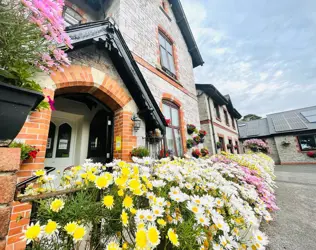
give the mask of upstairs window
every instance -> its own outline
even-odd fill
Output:
[[[164,100],[163,101],[163,113],[165,118],[170,120],[169,126],[166,129],[167,150],[172,150],[175,156],[182,156],[183,154],[182,141],[181,135],[180,124],[179,107],[174,104],[174,103]]]
[[[316,150],[316,134],[311,134],[313,135],[304,135],[298,136],[298,138],[301,150],[304,151],[312,150]]]
[[[159,36],[160,62],[163,70],[169,75],[175,78],[176,76],[175,66],[174,61],[173,49],[173,45],[171,41],[163,34],[160,32],[159,31]]]
[[[236,128],[235,125],[235,121],[233,116],[231,114],[232,125],[234,129]]]
[[[66,26],[70,26],[78,24],[83,20],[82,16],[77,12],[71,8],[67,6],[64,9],[63,16],[66,23]]]
[[[229,126],[229,123],[228,114],[226,110],[224,110],[225,121],[227,126]]]
[[[220,108],[218,104],[216,103],[214,103],[214,107],[216,112],[216,119],[217,117],[220,121],[221,118],[220,113]]]

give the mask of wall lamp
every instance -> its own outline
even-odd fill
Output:
[[[136,132],[140,129],[141,123],[141,119],[135,114],[134,114],[131,119],[134,123],[134,131]]]

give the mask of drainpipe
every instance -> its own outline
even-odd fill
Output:
[[[210,101],[210,97],[207,97],[208,104],[209,110],[209,114],[211,123],[212,131],[214,146],[214,150],[215,152],[213,153],[217,153],[217,146],[216,141],[214,128],[212,115]]]

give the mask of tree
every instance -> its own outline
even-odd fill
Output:
[[[249,115],[245,115],[242,119],[242,121],[249,121],[261,119],[263,117],[258,116],[254,114],[247,114]]]

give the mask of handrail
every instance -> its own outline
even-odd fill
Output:
[[[23,181],[18,183],[16,186],[15,197],[16,199],[18,191],[21,191],[21,193],[24,193],[25,189],[27,185],[28,184],[35,181],[36,180],[41,176],[33,176],[31,177],[30,177]],[[44,170],[46,170],[46,174],[47,174],[55,170],[57,168],[53,167],[44,167]]]

